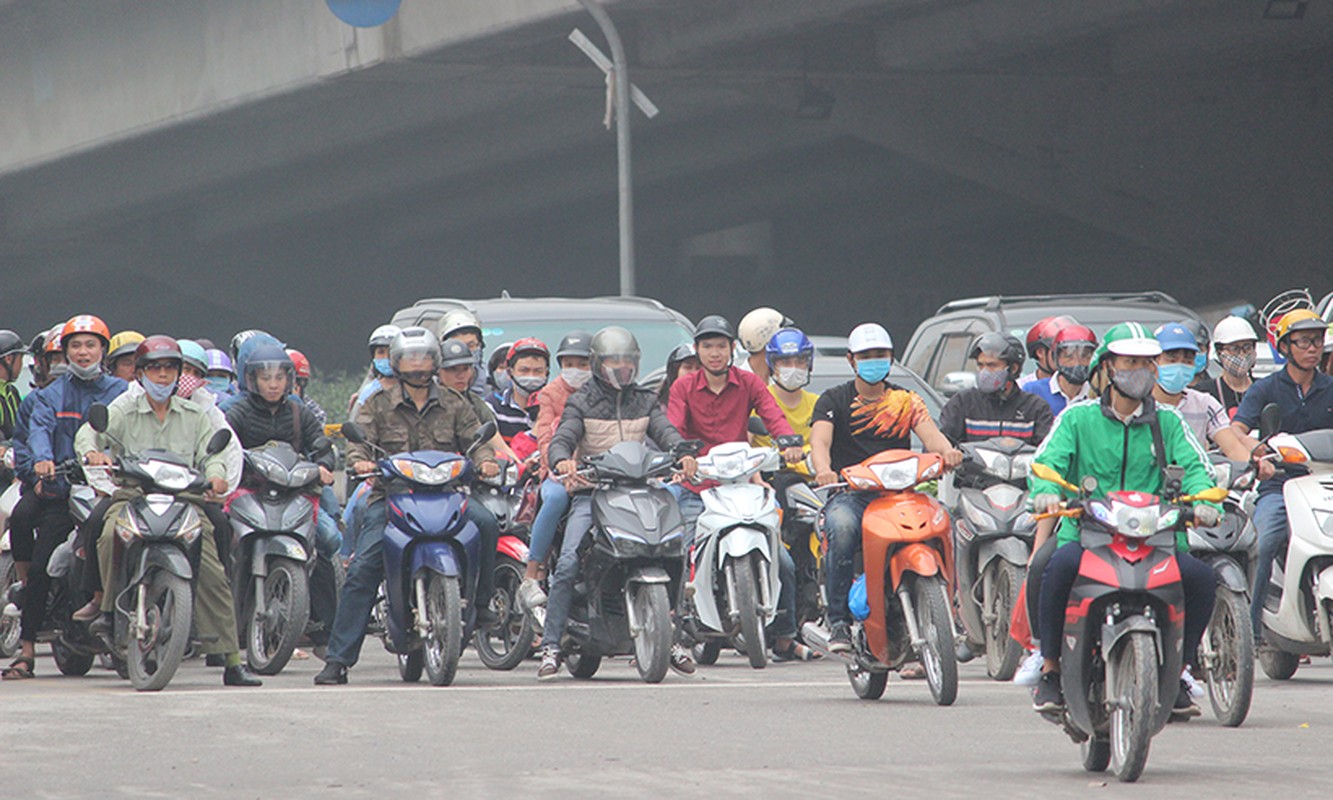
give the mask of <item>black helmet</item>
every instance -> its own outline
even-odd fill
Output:
[[[41,331],[35,335],[29,344],[28,349],[29,354],[35,357],[39,357],[43,356],[45,348],[45,341],[49,331]]]
[[[991,332],[982,335],[974,342],[969,352],[969,359],[975,359],[982,353],[998,358],[1011,366],[1023,365],[1026,355],[1023,343],[1014,336],[997,332]]]
[[[258,393],[255,377],[259,371],[269,369],[281,369],[287,374],[287,385],[289,390],[294,386],[295,374],[294,364],[284,347],[273,344],[261,344],[254,347],[246,361],[242,378],[243,384],[248,391]]]
[[[591,343],[592,335],[582,329],[569,332],[560,342],[555,353],[556,361],[565,356],[579,356],[587,358],[591,358]]]
[[[691,358],[698,358],[693,343],[682,343],[674,348],[669,354],[667,362],[667,367],[668,371],[673,367]]]
[[[470,349],[463,341],[456,339],[450,339],[440,343],[441,353],[440,368],[442,369],[461,365],[474,366],[476,361]]]
[[[637,377],[641,356],[640,347],[632,333],[620,326],[608,326],[598,331],[592,338],[590,346],[591,356],[591,368],[594,376],[617,391],[633,385]],[[631,367],[610,368],[604,365],[605,360],[612,358],[624,358],[633,362]]]
[[[721,336],[734,341],[736,337],[735,331],[727,319],[719,315],[708,315],[701,319],[695,328],[694,337],[695,343],[703,338]]]
[[[19,354],[27,352],[27,348],[21,338],[13,330],[4,329],[0,331],[0,359],[15,354]]]

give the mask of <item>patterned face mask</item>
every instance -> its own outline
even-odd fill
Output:
[[[1243,354],[1225,353],[1219,354],[1219,362],[1225,372],[1235,377],[1247,377],[1257,361],[1257,354],[1253,352]]]

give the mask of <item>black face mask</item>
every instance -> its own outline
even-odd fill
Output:
[[[1059,373],[1067,381],[1076,385],[1082,385],[1087,382],[1090,376],[1090,365],[1060,366]]]
[[[419,389],[428,387],[433,377],[433,373],[429,371],[415,371],[411,372],[403,372],[399,373],[399,379],[408,386]]]

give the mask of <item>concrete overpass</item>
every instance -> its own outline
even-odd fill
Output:
[[[1255,0],[1105,0],[1095,3],[981,0],[623,0],[607,3],[627,40],[633,78],[664,111],[656,120],[634,119],[641,291],[697,316],[716,309],[734,316],[761,302],[775,304],[814,330],[839,331],[864,318],[883,319],[902,338],[942,300],[984,292],[1161,288],[1197,305],[1243,297],[1257,301],[1294,284],[1329,290],[1333,117],[1333,12],[1326,3]],[[0,271],[4,277],[4,320],[26,334],[79,310],[101,311],[112,325],[225,338],[234,329],[263,324],[332,366],[360,357],[364,333],[417,296],[616,292],[615,138],[602,127],[603,77],[565,38],[575,25],[602,41],[576,0],[404,0],[400,14],[380,29],[352,29],[335,19],[321,0],[0,0]]]

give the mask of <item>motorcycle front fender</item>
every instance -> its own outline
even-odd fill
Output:
[[[1026,567],[1028,562],[1029,554],[1028,546],[1021,540],[1011,537],[1001,537],[982,541],[978,550],[978,574],[984,571],[987,565],[996,558],[1000,558],[1017,567]]]
[[[1333,619],[1329,619],[1329,603],[1333,602],[1333,568],[1327,568],[1320,572],[1315,582],[1315,596],[1318,604],[1319,614],[1323,616],[1321,628],[1326,644],[1333,644],[1333,632],[1330,632],[1330,624],[1333,624]]]
[[[627,585],[642,584],[669,584],[671,580],[669,575],[665,569],[659,566],[645,566],[639,568],[629,575],[626,581]]]
[[[448,543],[431,541],[420,544],[413,548],[410,569],[405,575],[414,576],[424,570],[434,572],[449,577],[460,577],[462,573],[462,567],[455,551]]]
[[[912,543],[901,548],[890,557],[890,571],[893,591],[897,591],[901,584],[903,574],[911,572],[923,578],[943,573],[939,553],[926,544]]]
[[[771,560],[771,543],[769,535],[763,530],[746,526],[737,526],[723,533],[720,540],[720,545],[717,549],[717,562],[719,566],[723,565],[728,558],[741,559],[753,552],[758,552],[765,561]]]
[[[1245,572],[1235,560],[1229,557],[1222,556],[1208,561],[1215,573],[1220,585],[1231,591],[1249,596],[1250,584]]]
[[[130,585],[137,584],[153,569],[159,569],[186,580],[193,580],[193,571],[188,558],[185,553],[175,546],[152,546],[143,548],[140,555],[139,563],[133,576],[129,581]]]
[[[253,543],[251,558],[251,571],[254,576],[267,576],[267,564],[271,558],[279,557],[292,560],[305,565],[309,559],[309,555],[303,543],[294,536],[270,536],[259,539]]]
[[[529,557],[529,547],[520,538],[510,535],[503,535],[498,539],[497,552],[501,555],[507,556],[522,563],[526,563]]]

